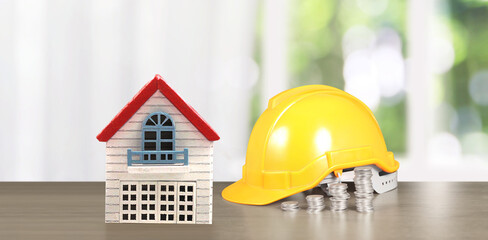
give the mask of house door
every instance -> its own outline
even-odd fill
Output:
[[[121,181],[120,208],[120,222],[155,223],[195,223],[195,209],[196,205],[195,202],[196,182],[180,182],[158,181]]]

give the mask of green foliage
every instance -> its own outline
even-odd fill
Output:
[[[339,88],[344,89],[343,67],[344,59],[342,48],[342,38],[349,28],[359,25],[368,27],[374,31],[387,27],[396,31],[402,40],[402,53],[408,59],[406,32],[408,0],[390,0],[385,11],[375,16],[371,16],[359,7],[356,0],[294,0],[290,9],[291,13],[289,51],[289,59],[290,86],[295,87],[310,84],[324,84]],[[470,106],[478,112],[482,119],[483,131],[488,132],[488,106],[479,106],[474,103],[469,93],[469,80],[477,72],[488,68],[488,29],[485,25],[488,21],[488,0],[444,0],[437,2],[436,8],[440,11],[436,17],[447,28],[455,53],[454,66],[445,74],[434,77],[434,96],[436,104],[447,103],[456,110],[463,107]],[[391,99],[383,99],[375,111],[375,115],[381,128],[389,149],[400,154],[406,152],[406,97],[401,97],[392,104]],[[252,125],[261,112],[259,105],[260,94],[256,94],[252,101]],[[446,123],[442,123],[443,131],[458,132],[454,129],[449,129],[451,119],[444,119]],[[259,64],[261,28],[259,27],[256,54]],[[259,93],[260,82],[255,89]],[[258,27],[262,21],[258,20]]]
[[[488,39],[488,30],[485,23],[488,22],[488,2],[479,0],[451,0],[443,3],[449,5],[449,11],[444,13],[444,17],[446,24],[451,32],[453,44],[456,56],[455,61],[455,66],[448,72],[441,76],[445,84],[440,86],[445,94],[444,101],[448,103],[457,110],[461,108],[469,108],[478,113],[481,118],[482,126],[481,132],[488,132],[488,106],[481,106],[476,104],[472,99],[469,90],[470,80],[477,72],[488,69],[488,49],[487,45]],[[449,129],[461,139],[466,132],[461,129],[466,126],[459,125]],[[444,121],[453,121],[453,119],[448,119]]]
[[[459,2],[461,6],[462,5],[463,5],[467,7],[473,8],[484,7],[488,6],[488,1],[484,0],[464,0],[458,1],[460,0],[454,1],[451,0],[451,4],[453,2]]]
[[[406,104],[405,101],[402,101],[397,104],[390,106],[383,103],[379,105],[381,106],[375,111],[375,116],[378,122],[381,129],[387,145],[389,151],[393,151],[395,153],[405,153],[406,149],[406,123],[405,108]]]
[[[290,52],[289,63],[292,87],[313,84],[326,84],[344,90],[343,65],[345,60],[342,51],[342,38],[345,32],[351,27],[358,25],[366,26],[376,30],[385,26],[395,29],[403,39],[404,38],[405,20],[405,1],[390,1],[386,9],[380,16],[372,17],[360,9],[355,0],[329,1],[311,0],[297,1],[292,2],[298,7],[292,7],[292,35],[290,45]],[[382,103],[377,110],[376,114],[389,148],[401,153],[405,151],[405,102],[403,98],[398,104],[391,106]]]
[[[296,15],[297,25],[296,33],[300,35],[306,35],[313,34],[325,28],[329,23],[334,13],[334,10],[336,3],[335,1],[311,0],[303,0],[295,3],[297,5],[298,5],[294,14]]]

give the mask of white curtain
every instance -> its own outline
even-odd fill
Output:
[[[174,89],[203,116],[220,135],[222,140],[216,143],[214,158],[215,180],[234,180],[239,178],[249,134],[249,115],[250,89],[257,78],[259,69],[253,58],[257,2],[248,0],[232,1],[158,1],[146,0],[142,1],[28,0],[0,0],[0,150],[1,154],[0,181],[100,181],[104,179],[104,143],[99,143],[95,137],[141,87],[157,73],[161,74]]]

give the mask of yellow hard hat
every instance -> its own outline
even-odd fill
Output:
[[[268,103],[268,107],[258,119],[252,131],[248,144],[246,156],[246,162],[242,170],[242,179],[224,189],[222,193],[223,198],[231,202],[254,205],[264,205],[317,186],[326,176],[333,172],[337,175],[344,169],[373,164],[387,172],[395,172],[400,165],[393,157],[393,153],[387,151],[383,136],[376,120],[370,109],[358,99],[343,91],[332,87],[321,85],[310,85],[287,90],[273,97]]]

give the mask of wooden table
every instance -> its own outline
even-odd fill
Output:
[[[295,213],[284,212],[278,207],[281,201],[267,206],[249,206],[236,204],[224,201],[219,194],[228,183],[214,183],[214,210],[213,225],[173,225],[151,224],[104,224],[104,182],[76,183],[57,183],[53,182],[25,183],[12,183],[2,182],[0,186],[0,240],[23,239],[115,239],[119,240],[128,239],[134,240],[155,239],[326,239],[488,239],[488,183],[400,183],[399,189],[375,197],[375,212],[371,214],[358,213],[354,209],[354,199],[349,199],[349,211],[336,213],[326,210],[317,214],[310,214],[303,209]],[[298,200],[304,205],[304,195],[313,192],[319,192],[319,188],[287,198]]]

